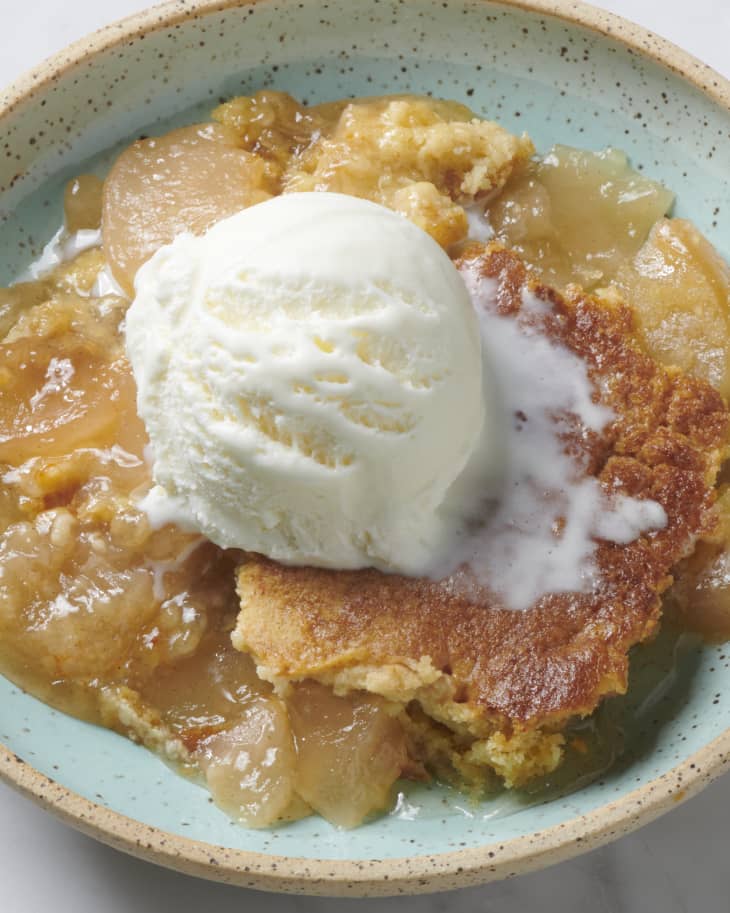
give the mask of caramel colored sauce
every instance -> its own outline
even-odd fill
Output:
[[[677,617],[677,623],[683,630],[700,635],[705,643],[712,644],[720,644],[730,641],[730,595],[727,589],[727,584],[724,584],[722,595],[715,591],[710,594],[703,592],[699,580],[690,604],[679,610]],[[727,565],[727,556],[723,554],[723,564]]]
[[[222,125],[208,124],[184,127],[158,138],[139,140],[130,146],[119,156],[104,184],[102,224],[105,250],[115,278],[126,291],[132,294],[135,272],[158,248],[170,242],[183,231],[202,233],[217,221],[269,197],[264,163],[259,159],[239,147],[234,132]]]

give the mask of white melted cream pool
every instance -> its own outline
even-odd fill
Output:
[[[103,246],[101,229],[82,229],[72,233],[63,224],[45,246],[40,256],[34,261],[15,279],[13,284],[38,280],[48,275],[59,266],[73,260],[85,251]],[[77,288],[77,293],[82,297],[104,298],[108,296],[127,297],[112,275],[110,266],[107,264],[100,270],[93,286],[87,293]]]
[[[520,314],[502,317],[497,311],[497,281],[481,276],[476,265],[461,272],[479,317],[486,363],[491,367],[502,405],[501,427],[506,437],[506,466],[496,506],[488,522],[459,546],[459,560],[467,562],[477,582],[496,594],[508,609],[525,610],[550,593],[590,593],[600,581],[595,556],[598,539],[625,544],[646,532],[666,526],[666,513],[658,502],[620,495],[609,498],[596,478],[587,475],[578,458],[565,451],[564,434],[602,432],[615,416],[610,409],[594,401],[594,389],[583,361],[567,348],[549,338],[540,326],[541,318],[550,313],[550,307],[524,288]],[[457,574],[446,579],[443,585],[453,590],[474,585],[465,574]]]
[[[83,229],[73,233],[68,232],[65,225],[60,227],[52,238],[45,246],[41,254],[15,281],[20,282],[27,282],[37,280],[47,275],[60,265],[74,259],[84,251],[101,246],[101,229]]]
[[[465,206],[465,210],[468,224],[468,240],[476,242],[484,243],[492,239],[494,232],[485,214],[484,207],[484,203],[475,203],[469,206]]]

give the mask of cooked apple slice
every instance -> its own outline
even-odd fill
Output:
[[[124,426],[120,440],[135,452],[143,446],[145,436],[135,409],[136,390],[126,358],[119,358],[109,361],[95,346],[72,334],[49,339],[22,338],[0,346],[0,462],[18,465],[33,457],[42,456],[46,459],[71,452],[82,446],[101,448],[117,442],[119,424]]]
[[[688,220],[672,219],[659,221],[633,261],[621,270],[616,283],[636,312],[643,337],[651,355],[663,364],[672,365],[708,381],[726,396],[730,396],[730,269],[706,238]]]
[[[265,164],[259,157],[240,148],[235,132],[219,124],[204,124],[182,128],[159,137],[137,141],[122,152],[109,173],[104,186],[102,222],[103,242],[115,279],[126,291],[131,293],[137,269],[160,247],[172,241],[176,235],[186,231],[200,234],[216,222],[270,196],[264,188]]]
[[[345,827],[354,827],[370,814],[388,806],[392,787],[407,762],[404,735],[400,725],[388,713],[382,700],[364,694],[338,697],[328,688],[314,682],[305,682],[296,686],[287,703],[298,752],[296,791],[312,808],[333,823]]]
[[[516,250],[549,284],[562,286],[575,281],[588,289],[610,281],[624,262],[634,256],[646,238],[653,224],[667,212],[674,196],[662,186],[631,169],[624,153],[612,149],[596,153],[556,145],[540,162],[531,164],[509,183],[502,194],[488,207],[486,215],[497,239]]]
[[[199,761],[216,804],[233,817],[250,826],[267,826],[286,814],[294,796],[294,781],[296,762],[296,753],[285,708],[279,699],[260,697],[247,704],[236,726],[210,737],[198,751]]]
[[[91,230],[100,228],[102,204],[103,180],[92,174],[83,174],[67,183],[64,193],[64,205],[65,225],[67,230],[72,233],[82,230]]]

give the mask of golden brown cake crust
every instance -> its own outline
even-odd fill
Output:
[[[584,452],[589,471],[606,489],[657,500],[668,514],[666,528],[645,534],[626,546],[600,541],[595,555],[602,574],[600,589],[592,594],[549,594],[524,613],[503,608],[494,599],[476,598],[461,587],[367,570],[348,572],[282,566],[254,555],[240,568],[238,586],[242,607],[233,641],[239,649],[250,650],[267,677],[285,679],[317,678],[339,688],[368,687],[368,675],[377,677],[378,669],[400,670],[404,703],[414,682],[442,692],[450,709],[441,709],[442,719],[464,709],[463,720],[479,718],[503,729],[559,725],[573,715],[590,713],[604,695],[625,690],[629,648],[650,636],[660,620],[660,595],[671,582],[670,570],[708,526],[715,477],[728,437],[728,412],[720,395],[707,384],[657,364],[642,350],[635,335],[632,312],[615,295],[593,296],[571,287],[564,296],[529,279],[521,261],[510,252],[493,245],[468,250],[458,263],[499,281],[498,310],[506,316],[520,310],[523,283],[552,308],[547,331],[584,360],[602,400],[618,417],[601,436],[572,436],[569,444]],[[391,682],[389,696],[397,699],[397,689]],[[374,683],[372,690],[389,691]]]

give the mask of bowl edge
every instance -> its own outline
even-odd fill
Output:
[[[219,882],[266,891],[319,896],[364,897],[430,893],[477,885],[534,871],[593,850],[652,821],[695,795],[730,768],[730,729],[676,767],[647,784],[595,810],[533,834],[498,843],[443,854],[345,861],[271,855],[222,847],[183,837],[145,824],[97,804],[56,783],[0,744],[0,779],[75,829],[129,855],[187,874]]]
[[[0,779],[83,833],[131,855],[190,875],[262,890],[325,896],[387,896],[450,890],[526,873],[594,849],[651,821],[691,797],[723,773],[730,763],[730,729],[665,774],[607,805],[534,834],[491,845],[428,856],[343,861],[277,856],[220,847],[171,834],[107,809],[59,785],[0,744]],[[142,35],[217,12],[248,6],[266,0],[171,0],[112,23],[80,39],[18,77],[0,97],[0,124],[35,94],[97,54]],[[618,15],[575,0],[482,0],[486,5],[511,7],[555,18],[590,29],[667,68],[730,112],[730,81],[666,39]]]

